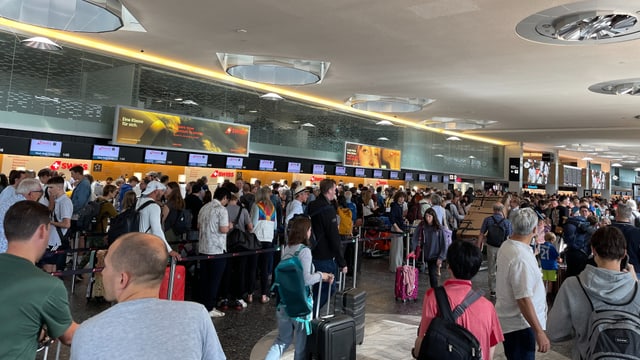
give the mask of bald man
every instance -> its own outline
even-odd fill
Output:
[[[189,360],[204,359],[226,359],[212,322],[204,306],[191,302],[180,302],[157,299],[169,255],[163,241],[155,235],[140,233],[129,233],[118,238],[110,247],[105,260],[103,275],[106,300],[117,301],[118,304],[82,323],[75,333],[71,354],[72,360],[87,359],[185,359]]]

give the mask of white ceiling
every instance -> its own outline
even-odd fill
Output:
[[[355,93],[433,98],[436,102],[420,112],[397,116],[417,121],[439,117],[448,117],[499,121],[483,129],[469,132],[496,139],[541,144],[551,149],[556,145],[577,144],[616,149],[632,154],[640,154],[640,120],[634,118],[640,111],[640,97],[603,95],[590,92],[588,87],[596,83],[619,79],[640,77],[640,41],[584,46],[560,46],[539,44],[520,38],[515,31],[517,23],[534,13],[566,3],[561,1],[465,0],[253,0],[209,1],[128,0],[123,2],[146,29],[146,33],[120,31],[90,36],[101,40],[211,69],[220,70],[216,52],[274,56],[331,61],[331,66],[322,84],[295,88],[300,92],[342,102]],[[626,0],[619,3],[640,9],[640,0]]]

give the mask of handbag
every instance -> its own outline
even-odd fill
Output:
[[[261,244],[253,233],[248,233],[244,231],[238,227],[234,226],[232,230],[227,233],[227,245],[226,243],[227,252],[235,252],[255,250],[261,249]],[[242,208],[241,208],[234,222],[233,221],[234,225],[238,223],[240,216],[242,212]]]

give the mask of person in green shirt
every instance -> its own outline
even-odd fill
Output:
[[[70,345],[74,333],[78,325],[72,319],[69,308],[67,291],[62,281],[42,271],[34,265],[43,255],[48,245],[50,226],[49,211],[47,207],[34,201],[19,201],[8,209],[4,221],[5,232],[8,242],[8,251],[0,255],[0,316],[0,359],[35,359],[39,338],[43,335],[42,330],[45,325],[47,333],[51,338],[57,338],[66,345]]]

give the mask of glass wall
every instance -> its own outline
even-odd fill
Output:
[[[282,101],[262,100],[257,91],[230,86],[207,79],[202,79],[66,47],[60,52],[50,52],[23,47],[15,34],[0,33],[0,127],[23,130],[44,131],[111,139],[115,105],[123,105],[251,125],[251,152],[332,161],[343,162],[344,141],[361,143],[402,150],[402,168],[496,178],[503,178],[504,147],[469,140],[457,141],[445,141],[446,136],[438,133],[396,126],[377,126],[377,120],[356,116],[325,107],[288,100]]]

